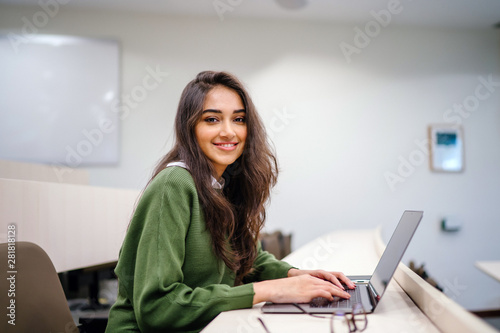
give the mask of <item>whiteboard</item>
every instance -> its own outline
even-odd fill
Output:
[[[119,160],[119,46],[117,41],[54,35],[19,35],[11,33],[0,36],[0,158],[4,159],[72,167],[116,164]]]

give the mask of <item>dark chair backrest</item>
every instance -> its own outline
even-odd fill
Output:
[[[261,233],[260,238],[262,249],[271,253],[278,259],[281,259],[290,254],[291,250],[291,234],[285,235],[280,231],[276,231],[272,233]]]
[[[74,322],[62,287],[57,273],[50,258],[44,250],[36,244],[28,242],[0,243],[0,269],[3,276],[0,280],[0,303],[1,307],[7,315],[3,314],[3,318],[0,325],[0,332],[74,333],[78,333],[79,329]]]

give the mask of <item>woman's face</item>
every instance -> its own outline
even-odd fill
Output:
[[[239,95],[235,91],[224,86],[216,86],[207,93],[203,106],[203,112],[200,120],[195,127],[195,132],[198,143],[203,152],[213,164],[217,174],[217,179],[220,179],[226,167],[236,161],[242,154],[247,135],[246,114],[243,103]]]

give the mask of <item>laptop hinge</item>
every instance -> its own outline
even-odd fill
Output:
[[[380,299],[380,295],[378,295],[370,282],[368,285],[370,290],[369,295],[371,299],[372,304],[374,309],[377,305]]]

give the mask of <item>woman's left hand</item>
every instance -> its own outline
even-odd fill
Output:
[[[344,289],[342,282],[350,289],[355,289],[355,284],[341,272],[330,272],[323,270],[302,270],[293,268],[288,271],[288,277],[297,276],[307,274],[331,282],[335,285],[342,289]]]

